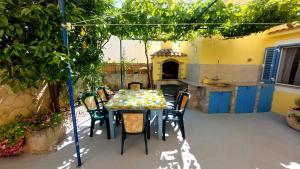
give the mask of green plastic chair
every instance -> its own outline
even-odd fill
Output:
[[[82,96],[82,101],[84,104],[87,110],[90,115],[91,119],[90,133],[90,137],[93,137],[93,132],[95,124],[95,122],[99,120],[100,122],[100,124],[104,122],[106,123],[107,133],[107,138],[110,139],[109,121],[108,116],[108,112],[104,107],[102,102],[98,102],[97,100],[96,93],[90,92],[86,93],[85,92]],[[101,106],[98,105],[101,104]]]
[[[163,139],[165,142],[165,133],[166,123],[167,121],[172,122],[173,122],[177,123],[181,132],[183,139],[185,139],[185,135],[184,122],[183,117],[188,104],[190,98],[190,94],[186,92],[183,92],[180,98],[179,104],[176,109],[172,110],[164,111],[163,114],[164,114],[163,119],[163,124],[162,128],[163,132]]]
[[[123,111],[122,112],[122,119],[123,123],[122,124],[122,130],[121,149],[121,155],[123,155],[124,143],[125,140],[127,136],[127,134],[134,135],[143,134],[144,138],[145,150],[146,154],[148,154],[148,149],[147,138],[148,128],[150,127],[147,121],[148,121],[148,111],[140,110],[125,110]]]

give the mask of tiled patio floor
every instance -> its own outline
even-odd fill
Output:
[[[79,131],[83,165],[81,168],[88,169],[115,169],[119,168],[134,169],[154,169],[161,168],[188,169],[192,168],[205,169],[300,169],[300,133],[287,127],[283,117],[272,113],[232,114],[222,114],[210,115],[191,110],[188,110],[185,117],[185,123],[187,139],[183,141],[177,127],[168,127],[167,130],[170,135],[165,142],[157,139],[154,128],[152,130],[152,136],[149,142],[149,155],[145,155],[144,150],[143,136],[129,136],[125,143],[125,152],[123,156],[120,155],[120,129],[117,130],[117,139],[113,140],[107,140],[105,130],[100,129],[93,138],[88,137],[89,129],[89,121],[80,124]],[[59,148],[57,152],[46,155],[30,155],[26,154],[16,157],[0,159],[0,169],[33,169],[76,168],[76,159],[74,155],[74,145],[71,140],[72,138],[72,132],[70,132],[64,143]]]

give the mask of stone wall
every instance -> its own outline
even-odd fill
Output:
[[[49,97],[47,84],[42,84],[40,88],[38,89],[33,89],[33,88],[18,92],[13,92],[9,86],[5,85],[0,86],[0,125],[2,125],[7,123],[15,119],[16,115],[22,114],[23,115],[27,115],[34,112],[39,112],[45,110],[49,107]]]
[[[200,78],[199,80],[200,74],[200,64],[188,64],[187,67],[187,79],[194,82],[200,82]]]
[[[210,78],[208,79],[217,78],[221,79],[218,81],[223,82],[244,83],[256,83],[260,81],[261,67],[261,65],[247,65],[225,64],[188,64],[187,73],[187,79],[194,82],[200,82],[206,77]]]
[[[148,83],[147,80],[147,74],[127,74],[125,75],[124,84],[124,88],[127,88],[128,83],[133,82],[139,82],[143,83],[143,86],[146,87]],[[121,88],[120,79],[120,74],[105,74],[104,77],[104,84],[108,86],[113,89],[119,89]]]

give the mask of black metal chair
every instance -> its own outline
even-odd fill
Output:
[[[90,133],[90,137],[93,137],[93,132],[95,124],[95,122],[99,120],[100,122],[100,124],[105,122],[106,124],[107,134],[107,138],[110,139],[110,132],[109,125],[108,112],[104,107],[103,103],[98,101],[96,95],[96,93],[92,92],[87,92],[89,93],[84,93],[82,96],[82,101],[84,104],[87,110],[90,115],[91,119]],[[100,102],[101,106],[99,106],[99,104]]]
[[[121,150],[121,155],[123,155],[124,143],[127,136],[127,134],[133,135],[142,134],[144,135],[144,139],[145,147],[146,154],[148,154],[147,135],[147,130],[149,127],[147,120],[148,120],[148,111],[138,110],[125,110],[123,111],[122,112],[122,131]]]
[[[165,140],[165,134],[166,122],[168,121],[175,122],[177,123],[182,134],[183,139],[185,139],[185,135],[184,122],[183,117],[188,104],[190,98],[190,94],[186,92],[183,92],[180,98],[180,100],[177,108],[172,110],[164,111],[163,122],[163,140]]]
[[[128,83],[128,89],[134,90],[138,90],[143,89],[143,84],[139,82],[132,82]]]

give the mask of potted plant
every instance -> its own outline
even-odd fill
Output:
[[[25,135],[24,129],[19,121],[14,122],[10,123],[9,123],[0,127],[0,157],[6,157],[14,155],[17,155],[23,152],[24,151]]]
[[[292,108],[290,108],[287,114],[286,118],[287,122],[290,127],[295,129],[299,131],[300,131],[300,98],[299,98],[295,100],[295,103],[296,107]]]
[[[42,153],[49,152],[57,150],[56,149],[57,144],[65,137],[65,127],[63,124],[64,119],[62,114],[49,112],[45,112],[43,113],[33,114],[30,116],[23,118],[22,121],[24,127],[26,131],[26,152],[31,153]]]

